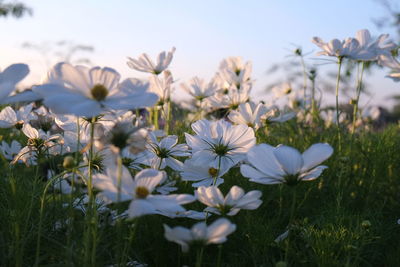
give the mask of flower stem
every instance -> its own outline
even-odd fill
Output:
[[[336,83],[336,120],[338,136],[338,140],[339,152],[341,151],[341,135],[339,119],[339,88],[341,72],[342,62],[343,57],[338,57],[338,71]]]
[[[204,250],[204,246],[202,246],[200,250],[197,251],[196,265],[194,266],[198,267],[201,267],[202,265],[202,259]]]
[[[365,63],[364,61],[360,64],[362,64],[361,71],[360,75],[357,77],[358,83],[357,81],[356,93],[356,97],[353,109],[353,116],[352,131],[352,135],[353,135],[355,131],[356,123],[358,116],[358,107],[360,95],[361,94],[362,84],[363,75],[365,67]]]

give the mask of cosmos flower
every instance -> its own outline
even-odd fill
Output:
[[[250,164],[241,164],[241,172],[244,177],[250,178],[250,181],[263,184],[274,184],[285,183],[288,185],[295,185],[301,181],[310,181],[318,178],[326,167],[328,166],[318,165],[330,157],[333,153],[333,149],[329,144],[323,143],[318,143],[313,145],[301,154],[298,150],[288,146],[280,145],[275,147],[265,144],[261,144],[253,147],[247,154],[247,159]]]
[[[205,186],[209,186],[213,185],[218,186],[224,182],[224,178],[220,178],[230,169],[218,169],[218,163],[214,162],[207,164],[196,164],[196,161],[192,159],[189,159],[184,162],[183,168],[181,173],[181,177],[183,181],[189,181],[196,182],[191,185],[194,187]]]
[[[167,136],[158,141],[154,133],[150,132],[149,135],[149,141],[147,147],[149,152],[149,161],[152,168],[157,169],[164,169],[167,165],[174,170],[178,171],[182,170],[183,163],[174,157],[182,157],[189,156],[190,153],[186,144],[177,144],[178,140],[178,137],[174,135]]]
[[[118,190],[118,169],[114,166],[108,166],[106,174],[97,173],[93,177],[93,185],[102,191],[102,192],[98,195],[108,203],[120,201],[126,201],[131,200],[127,213],[132,218],[150,214],[168,214],[178,212],[183,212],[186,210],[180,205],[189,203],[195,200],[194,196],[186,194],[158,195],[153,195],[152,193],[156,188],[156,187],[164,182],[166,178],[166,173],[151,169],[145,169],[136,174],[133,180],[128,170],[123,166],[122,171],[120,185],[120,190]]]
[[[236,110],[231,111],[228,116],[229,120],[236,124],[243,124],[253,128],[256,130],[261,126],[262,122],[261,121],[261,117],[269,110],[261,103],[260,102],[257,106],[254,102],[246,102],[248,103],[244,103],[240,104],[238,109]]]
[[[180,226],[172,228],[164,224],[164,235],[167,240],[179,244],[181,247],[183,252],[187,252],[189,249],[189,245],[194,242],[199,242],[204,245],[213,244],[219,244],[223,243],[227,241],[227,236],[232,233],[236,230],[236,225],[231,223],[230,221],[224,218],[220,218],[208,226],[207,226],[205,222],[200,222],[194,225],[189,229]]]
[[[388,67],[391,69],[391,73],[386,76],[397,82],[400,81],[400,62],[396,59],[394,57],[385,55],[381,55],[379,58],[378,63],[383,66]]]
[[[209,97],[215,94],[217,89],[218,89],[218,86],[213,80],[207,84],[204,80],[197,77],[193,77],[188,83],[189,84],[182,83],[180,87],[184,90],[196,100],[200,102],[204,101]]]
[[[365,29],[357,31],[355,39],[359,42],[360,50],[354,58],[355,59],[365,61],[374,61],[378,59],[382,55],[391,56],[391,51],[397,47],[396,44],[388,40],[389,34],[381,34],[378,38],[374,40],[371,36],[369,31]]]
[[[197,165],[202,165],[217,164],[218,169],[228,169],[235,165],[246,157],[246,153],[256,142],[254,130],[246,125],[233,125],[227,121],[221,120],[213,122],[206,120],[200,120],[192,124],[192,128],[196,135],[191,135],[185,132],[186,142],[192,150],[192,158]]]
[[[44,104],[57,114],[72,114],[78,116],[92,117],[97,116],[111,110],[124,110],[140,108],[154,105],[157,100],[157,95],[148,92],[148,84],[143,83],[135,79],[126,79],[120,84],[120,74],[113,69],[96,67],[90,69],[82,66],[73,66],[68,63],[58,63],[49,73],[48,83],[35,87],[34,90],[44,98]]]
[[[318,52],[317,55],[322,55],[336,57],[341,57],[356,58],[361,48],[359,43],[357,39],[352,38],[348,38],[345,40],[339,41],[341,40],[335,39],[332,40],[327,43],[323,42],[322,38],[317,37],[313,37],[312,42],[322,49],[322,51]]]
[[[221,215],[235,216],[241,209],[253,210],[258,208],[262,203],[260,199],[261,195],[262,195],[261,191],[255,190],[249,192],[245,194],[243,189],[237,186],[232,186],[228,194],[224,198],[220,190],[216,186],[212,186],[208,187],[200,186],[195,193],[196,196],[199,201],[207,206],[206,211]]]
[[[32,120],[36,120],[38,118],[37,117],[32,111],[33,104],[28,104],[30,105],[22,106],[16,113],[13,108],[9,106],[5,107],[0,113],[0,128],[9,128],[14,126],[18,127],[22,127],[22,126],[25,122],[29,122],[28,123]]]
[[[175,52],[175,47],[173,47],[170,52],[167,53],[164,51],[159,54],[157,60],[157,64],[154,64],[154,63],[146,53],[144,53],[138,58],[140,59],[135,59],[128,57],[129,61],[127,63],[129,67],[138,71],[151,73],[157,75],[164,71],[166,69],[167,69],[172,60],[174,52]]]

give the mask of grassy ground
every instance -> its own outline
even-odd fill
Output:
[[[400,226],[396,223],[400,216],[400,129],[396,124],[378,132],[363,132],[353,135],[342,132],[342,152],[337,148],[335,128],[325,130],[321,127],[310,127],[293,122],[271,125],[267,133],[258,131],[258,143],[283,144],[295,147],[302,151],[317,142],[327,142],[335,148],[333,156],[323,164],[330,167],[316,181],[300,183],[296,188],[283,185],[263,185],[252,183],[242,177],[237,167],[224,176],[226,182],[219,187],[225,195],[232,185],[239,185],[247,191],[257,189],[263,192],[263,203],[256,211],[240,211],[238,215],[228,218],[237,225],[237,229],[222,246],[212,245],[205,248],[202,262],[204,266],[259,266],[274,266],[282,260],[290,266],[400,266]],[[1,162],[0,197],[0,266],[31,266],[35,264],[42,266],[88,266],[88,258],[94,261],[93,266],[105,266],[134,260],[153,266],[193,266],[199,250],[192,246],[189,253],[182,254],[179,246],[166,240],[163,235],[163,224],[190,226],[196,221],[187,219],[171,219],[159,216],[148,216],[114,225],[107,223],[108,218],[103,214],[98,216],[99,226],[90,245],[94,254],[88,255],[87,245],[84,241],[88,223],[83,213],[62,205],[73,200],[70,195],[61,195],[52,190],[42,199],[45,183],[40,175],[42,171],[36,167],[10,166],[5,159]],[[278,243],[273,240],[286,231],[291,216],[293,221],[289,237]],[[194,192],[190,184],[179,182],[179,192]],[[172,129],[184,140],[182,133],[189,130],[187,126],[177,126]],[[201,210],[204,206],[199,203],[193,203],[186,208]],[[40,213],[41,203],[43,207],[42,223],[40,223]],[[211,216],[209,222],[215,220],[217,216]],[[4,138],[8,138],[8,133],[3,131]],[[179,178],[176,174],[169,172],[175,177]]]

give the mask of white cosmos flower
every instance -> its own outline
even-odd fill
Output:
[[[294,185],[301,181],[310,181],[318,178],[326,167],[328,166],[318,165],[330,157],[333,153],[333,149],[329,144],[323,143],[318,143],[313,145],[301,154],[298,150],[288,146],[280,145],[275,147],[265,144],[261,144],[253,147],[247,154],[247,159],[250,164],[241,164],[241,172],[244,177],[250,178],[250,181],[265,184],[274,184],[285,183],[289,185]]]
[[[167,103],[170,99],[171,93],[171,86],[173,82],[173,78],[170,72],[169,71],[165,71],[163,76],[162,78],[158,76],[154,75],[150,77],[150,84],[149,91],[157,95],[159,98],[157,105],[162,106]]]
[[[348,38],[345,40],[339,41],[341,40],[335,39],[334,39],[327,43],[323,42],[323,40],[322,39],[318,37],[314,37],[312,40],[313,43],[323,50],[323,51],[318,52],[317,55],[322,55],[336,57],[343,57],[356,58],[361,50],[360,45],[357,39],[352,38]]]
[[[193,99],[199,102],[200,102],[200,107],[204,106],[202,103],[209,97],[215,94],[218,88],[218,85],[213,80],[207,84],[204,80],[197,77],[193,77],[188,83],[188,84],[183,83],[181,84],[181,88],[186,91],[189,95],[193,97]]]
[[[174,170],[178,171],[182,170],[183,163],[174,157],[185,157],[190,155],[187,144],[177,144],[178,140],[178,137],[174,135],[167,136],[158,141],[156,137],[153,132],[149,132],[149,141],[147,145],[148,151],[150,152],[149,155],[150,166],[155,169],[164,169],[167,165]]]
[[[240,90],[234,87],[229,87],[229,88],[224,91],[224,92],[216,94],[210,97],[209,98],[210,105],[215,109],[220,108],[228,108],[234,110],[238,108],[240,104],[245,103],[249,100],[250,94],[249,96],[250,90],[250,88],[244,88]]]
[[[249,192],[245,194],[244,190],[237,186],[232,186],[228,194],[224,198],[220,190],[216,186],[212,186],[208,187],[200,186],[195,193],[196,196],[199,201],[207,206],[206,211],[221,215],[225,215],[232,216],[236,215],[241,209],[253,210],[258,208],[262,203],[260,199],[261,195],[262,195],[261,191],[255,190]]]
[[[0,150],[4,157],[8,160],[12,160],[18,153],[21,149],[21,145],[18,141],[14,140],[13,140],[10,145],[4,141],[2,141],[0,146]]]
[[[228,116],[229,120],[236,124],[243,124],[253,128],[256,130],[261,126],[262,122],[261,121],[261,117],[269,110],[263,105],[265,104],[260,103],[257,105],[253,102],[246,102],[248,103],[244,103],[240,104],[238,109],[236,110],[231,111]]]
[[[150,194],[156,189],[156,187],[164,182],[166,178],[166,173],[151,169],[145,169],[136,174],[134,180],[127,169],[123,166],[122,171],[120,185],[120,201],[124,201],[131,200],[127,213],[131,218],[149,214],[169,214],[179,212],[183,212],[186,210],[180,205],[189,203],[194,201],[195,197],[187,194],[157,195]],[[99,195],[100,197],[109,203],[118,201],[118,171],[116,166],[108,166],[106,174],[99,173],[93,176],[93,182],[94,186],[102,191]]]
[[[97,116],[111,110],[126,110],[150,106],[154,105],[157,100],[157,95],[148,92],[148,85],[136,79],[126,79],[120,84],[120,74],[113,69],[96,67],[90,69],[82,66],[73,66],[68,63],[58,63],[48,74],[49,83],[34,87],[34,91],[40,94],[44,99],[44,104],[57,114],[71,114],[79,116],[92,117]]]
[[[372,39],[369,31],[365,29],[357,31],[355,39],[359,42],[360,47],[360,51],[354,58],[354,59],[366,61],[373,61],[377,60],[380,55],[391,56],[391,51],[397,47],[396,44],[388,40],[389,34],[384,34],[380,35],[376,40]]]
[[[151,73],[157,75],[159,74],[166,69],[167,69],[172,60],[174,52],[175,52],[175,47],[173,47],[170,52],[167,53],[164,51],[159,54],[157,60],[157,64],[154,63],[146,53],[144,53],[138,58],[140,59],[135,59],[128,57],[129,61],[127,63],[129,67],[138,71]]]
[[[5,107],[0,113],[0,128],[8,128],[19,125],[22,127],[22,123],[23,124],[27,122],[29,123],[32,120],[36,120],[37,116],[33,113],[32,114],[33,103],[30,104],[25,106],[22,106],[16,113],[13,108],[9,106]]]
[[[2,71],[2,73],[0,70],[0,104],[8,103],[9,102],[7,97],[15,90],[15,86],[28,75],[29,71],[29,69],[28,65],[24,64],[12,64]]]
[[[224,178],[220,178],[230,169],[218,169],[218,162],[212,162],[208,164],[200,164],[196,163],[196,161],[192,159],[189,159],[184,162],[183,169],[181,173],[181,177],[183,181],[189,181],[196,182],[191,185],[194,187],[205,186],[209,186],[213,185],[218,186],[224,182]]]
[[[167,240],[180,244],[183,252],[188,252],[190,243],[196,242],[200,242],[204,245],[213,244],[220,244],[226,242],[228,235],[232,233],[236,230],[236,225],[231,223],[230,221],[224,218],[220,218],[208,226],[207,226],[205,222],[200,222],[194,225],[189,229],[180,226],[172,228],[164,224],[164,235]]]
[[[185,132],[186,142],[192,150],[192,158],[197,165],[206,165],[219,166],[218,169],[225,170],[230,168],[246,157],[246,153],[256,142],[254,130],[246,125],[233,125],[227,121],[221,120],[213,122],[206,120],[200,120],[192,124],[192,128],[196,135],[191,135]]]
[[[220,65],[220,70],[219,74],[222,79],[230,85],[235,87],[237,89],[250,89],[252,84],[251,83],[251,79],[250,77],[252,69],[252,65],[250,61],[243,63],[242,58],[240,57],[230,57],[223,60]]]

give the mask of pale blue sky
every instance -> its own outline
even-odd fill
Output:
[[[74,0],[63,1],[49,0],[25,0],[24,2],[34,10],[34,15],[17,20],[10,18],[0,20],[0,31],[2,35],[0,46],[0,68],[15,62],[25,62],[31,65],[32,73],[28,81],[35,81],[44,73],[46,68],[43,60],[33,51],[21,49],[21,44],[27,41],[34,43],[51,42],[67,40],[96,47],[94,53],[86,54],[97,65],[114,67],[124,76],[144,77],[144,75],[126,67],[126,56],[135,57],[144,52],[154,57],[161,51],[176,47],[176,53],[171,67],[175,80],[186,81],[195,75],[208,79],[213,75],[222,59],[229,56],[240,56],[253,62],[253,78],[256,79],[255,91],[260,92],[273,78],[264,74],[271,64],[284,60],[295,44],[301,45],[305,51],[318,51],[310,41],[313,36],[319,36],[327,40],[337,37],[342,38],[353,36],[358,29],[368,28],[375,35],[381,34],[371,21],[385,12],[375,0],[339,0],[333,1],[311,0],[304,1],[296,0],[269,1],[209,0],[196,1],[182,0],[157,1],[153,0],[140,1]],[[376,93],[375,97],[381,104],[386,95],[396,93],[400,86],[383,77],[386,72],[380,72],[371,80],[382,93]]]

